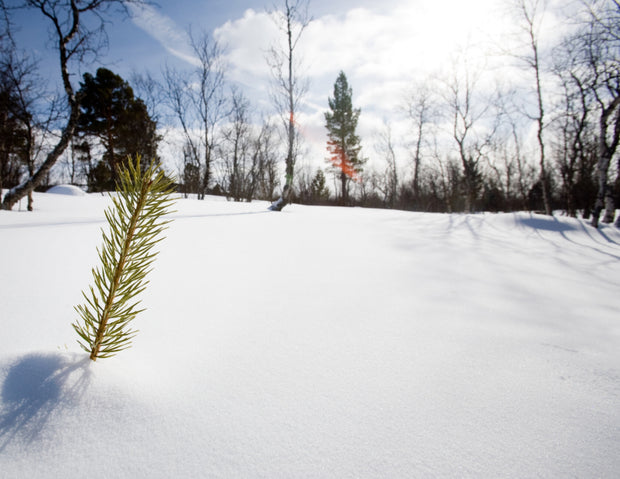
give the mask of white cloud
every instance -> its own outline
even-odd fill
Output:
[[[188,37],[186,32],[175,24],[173,20],[157,11],[155,7],[145,4],[139,4],[129,3],[127,5],[130,11],[132,22],[162,45],[167,51],[176,57],[192,65],[199,65],[199,61],[193,54],[189,45]]]
[[[327,97],[331,96],[334,82],[340,69],[346,73],[354,94],[354,106],[362,108],[359,129],[371,144],[374,130],[382,128],[385,120],[392,123],[395,131],[405,131],[402,115],[398,114],[397,107],[402,101],[408,85],[448,74],[452,71],[457,54],[469,56],[468,63],[472,69],[483,63],[487,75],[480,83],[484,89],[494,89],[494,76],[506,69],[506,59],[497,53],[514,48],[515,37],[508,34],[515,31],[517,20],[507,15],[507,3],[494,0],[450,0],[440,1],[418,0],[396,0],[391,9],[355,8],[342,15],[325,15],[314,19],[304,32],[299,45],[298,58],[303,59],[302,75],[310,79],[310,87],[299,120],[313,155],[319,161],[324,158],[325,142],[323,113],[327,108]],[[214,37],[227,47],[231,79],[243,85],[255,104],[268,111],[270,105],[269,94],[271,77],[266,58],[267,51],[274,44],[284,44],[285,37],[268,13],[248,9],[241,18],[226,22],[214,31]],[[183,43],[173,23],[145,11],[147,27],[171,52]],[[543,40],[557,32],[558,17],[549,13],[545,18]]]
[[[269,71],[265,58],[268,50],[279,37],[279,32],[275,23],[267,12],[256,12],[249,8],[240,19],[229,21],[214,31],[214,37],[228,49],[228,59],[233,69],[233,74],[241,79],[251,77],[268,77]]]
[[[314,19],[304,32],[299,47],[299,58],[303,59],[305,73],[310,79],[312,87],[309,96],[312,102],[325,104],[339,70],[345,71],[358,99],[366,109],[380,104],[390,109],[402,96],[401,86],[417,78],[427,76],[439,69],[448,69],[454,51],[466,44],[475,45],[479,51],[482,44],[488,45],[504,30],[506,19],[500,22],[495,0],[427,2],[419,0],[415,2],[403,1],[389,12],[379,12],[366,8],[356,8],[341,16],[327,15]],[[265,58],[266,50],[275,43],[282,43],[285,39],[268,14],[247,10],[242,18],[228,22],[216,30],[215,35],[220,41],[229,46],[229,59],[235,80],[250,85],[269,80],[269,70]]]

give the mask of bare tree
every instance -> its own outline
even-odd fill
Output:
[[[226,116],[226,99],[223,93],[226,66],[223,61],[223,48],[215,41],[210,41],[209,36],[205,33],[198,39],[190,34],[191,41],[194,52],[201,63],[195,73],[198,79],[198,88],[190,90],[193,102],[197,107],[198,116],[202,127],[202,139],[204,151],[204,170],[202,182],[202,198],[208,190],[211,178],[212,160],[212,153],[216,145],[216,131],[218,123]]]
[[[42,164],[21,184],[13,188],[4,196],[0,208],[10,210],[17,202],[35,189],[47,176],[52,167],[69,145],[79,117],[79,102],[70,79],[70,61],[84,61],[87,55],[96,56],[106,43],[103,15],[108,9],[114,6],[124,7],[129,3],[142,3],[142,0],[92,0],[88,1],[68,0],[25,0],[22,6],[37,11],[51,23],[51,35],[57,51],[67,111],[66,120],[60,128],[60,135],[55,145],[47,155]]]
[[[480,162],[491,143],[495,130],[493,129],[483,132],[478,128],[487,114],[490,106],[488,102],[477,95],[476,87],[480,77],[480,71],[473,72],[467,62],[463,62],[463,68],[460,72],[457,64],[455,61],[452,79],[446,83],[447,90],[445,96],[446,102],[451,120],[451,135],[457,146],[457,152],[462,168],[464,192],[464,208],[466,212],[473,212],[482,186],[482,175]]]
[[[521,107],[518,103],[518,91],[512,87],[507,89],[500,86],[498,90],[499,94],[495,97],[494,106],[497,112],[497,135],[492,144],[495,150],[495,160],[502,164],[492,166],[492,169],[501,170],[497,173],[500,183],[503,176],[503,190],[505,194],[509,209],[528,210],[528,194],[535,182],[536,169],[533,165],[529,164],[523,146],[526,126],[521,120],[522,116]]]
[[[224,49],[218,42],[211,40],[208,33],[196,38],[190,31],[190,40],[197,63],[196,68],[189,74],[167,67],[164,71],[164,96],[166,103],[183,130],[187,152],[192,158],[192,163],[201,164],[202,175],[199,199],[203,199],[209,190],[212,178],[214,152],[217,148],[219,125],[228,113],[226,97],[224,93],[226,66],[224,62]]]
[[[375,145],[376,152],[385,160],[386,164],[384,172],[382,176],[384,180],[376,186],[383,193],[385,206],[391,208],[395,208],[398,197],[398,192],[399,184],[396,157],[395,147],[393,139],[391,126],[386,122],[383,128],[378,135],[378,141]]]
[[[536,112],[528,114],[529,118],[537,123],[537,139],[539,151],[540,185],[541,184],[544,208],[547,215],[552,215],[551,198],[548,189],[547,172],[545,150],[545,144],[543,136],[545,127],[545,112],[542,87],[542,66],[539,41],[540,35],[540,26],[545,12],[546,0],[515,0],[514,5],[520,16],[522,29],[526,37],[529,53],[519,58],[534,75],[534,88],[536,100]]]
[[[301,163],[297,165],[297,171],[295,177],[295,181],[296,201],[303,204],[312,204],[313,197],[312,196],[312,190],[313,170],[310,164]]]
[[[422,151],[425,141],[425,137],[426,131],[435,113],[434,101],[431,89],[427,83],[418,83],[413,86],[410,93],[407,96],[405,104],[405,114],[410,121],[413,129],[413,146],[412,155],[414,171],[413,176],[413,191],[414,201],[416,201],[420,193],[420,170]]]
[[[462,178],[459,164],[451,158],[443,158],[435,136],[433,139],[433,148],[432,152],[433,162],[433,167],[429,173],[429,188],[433,197],[441,203],[438,208],[439,211],[445,211],[450,213],[455,212],[457,200],[460,195],[460,189]]]
[[[386,207],[387,201],[387,195],[389,187],[387,185],[389,181],[387,177],[382,172],[378,172],[372,165],[362,171],[358,176],[355,182],[353,183],[354,193],[353,197],[356,198],[356,204],[363,207],[374,207],[372,208]]]
[[[596,168],[597,172],[598,191],[591,221],[592,226],[598,227],[601,212],[605,209],[603,222],[610,223],[614,222],[615,208],[612,189],[608,179],[608,171],[620,141],[620,58],[618,54],[620,50],[620,3],[616,0],[595,0],[591,2],[583,2],[587,13],[587,19],[578,35],[580,60],[587,70],[586,77],[597,106],[598,124],[598,159]]]
[[[579,62],[578,47],[573,39],[566,39],[554,53],[555,64],[554,71],[559,80],[562,88],[562,104],[558,112],[558,116],[555,122],[557,160],[563,184],[563,193],[567,215],[576,216],[578,207],[584,208],[584,217],[590,216],[589,198],[584,202],[581,198],[585,189],[589,189],[586,179],[591,176],[592,163],[590,159],[592,148],[592,127],[590,118],[593,110],[593,96],[588,84],[588,77],[583,67]]]
[[[273,202],[275,191],[279,184],[279,176],[278,167],[276,141],[277,132],[273,123],[264,119],[259,134],[255,137],[253,157],[257,164],[255,182],[254,197]]]
[[[280,198],[271,205],[270,209],[274,211],[281,211],[291,199],[294,174],[294,169],[297,153],[298,134],[296,124],[300,101],[307,90],[307,82],[298,75],[299,62],[295,55],[302,34],[310,21],[308,14],[308,0],[284,0],[283,9],[272,12],[272,16],[280,29],[286,37],[286,46],[282,48],[275,46],[271,48],[267,56],[267,61],[274,79],[274,85],[273,100],[280,115],[286,132],[287,144],[287,150],[285,164],[285,183]]]
[[[220,149],[226,176],[224,180],[228,198],[237,202],[247,198],[247,191],[250,185],[253,172],[248,166],[251,146],[249,112],[249,102],[239,89],[232,88],[231,101],[232,106],[228,123],[223,134],[224,141]]]
[[[528,192],[532,186],[532,179],[535,175],[535,170],[534,166],[527,163],[525,155],[523,154],[522,139],[522,135],[514,117],[509,115],[508,118],[508,123],[510,127],[510,135],[512,146],[512,152],[507,154],[512,156],[516,165],[516,185],[520,206],[524,210],[528,210]]]
[[[0,59],[0,190],[5,186],[10,188],[16,186],[21,178],[24,164],[30,173],[34,167],[34,158],[32,154],[35,144],[35,134],[36,118],[33,113],[34,108],[33,104],[35,99],[38,95],[35,72],[36,64],[27,58],[18,56],[11,37],[3,47]],[[28,210],[32,209],[32,197],[29,193]]]
[[[0,22],[0,190],[5,186],[11,188],[17,186],[23,174],[22,166],[25,166],[29,175],[34,173],[37,158],[49,129],[49,125],[56,119],[57,103],[55,99],[49,100],[49,115],[45,119],[37,110],[37,104],[44,98],[53,97],[44,90],[46,84],[37,74],[37,62],[24,52],[19,52],[11,30],[12,26],[8,8],[1,1],[0,8],[2,15]],[[28,191],[28,210],[32,212],[33,206],[32,191]]]
[[[163,79],[162,96],[165,103],[178,123],[181,127],[183,134],[183,159],[181,176],[185,179],[191,179],[189,189],[186,189],[185,193],[198,193],[200,199],[202,196],[199,186],[201,182],[196,182],[195,180],[197,173],[200,177],[200,143],[195,134],[192,126],[194,122],[191,115],[193,106],[189,96],[187,92],[190,88],[190,81],[187,76],[172,68],[167,67],[162,71]],[[186,176],[186,169],[189,170]]]
[[[163,100],[162,89],[160,83],[155,79],[151,73],[147,71],[143,72],[134,72],[131,74],[130,83],[137,97],[141,99],[147,108],[148,116],[159,125],[162,112],[161,107]]]

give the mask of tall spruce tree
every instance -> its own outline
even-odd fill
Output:
[[[327,148],[331,156],[329,160],[334,167],[340,179],[342,191],[340,200],[342,205],[346,205],[348,201],[348,183],[350,179],[356,179],[362,168],[364,161],[360,156],[361,145],[359,136],[355,133],[361,109],[352,107],[352,90],[349,86],[345,73],[341,70],[334,85],[333,98],[327,98],[330,110],[325,113],[326,127],[328,131],[328,144]]]

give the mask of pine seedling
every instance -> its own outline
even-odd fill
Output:
[[[130,157],[128,164],[119,171],[118,195],[113,198],[113,205],[105,211],[109,232],[102,231],[103,246],[97,249],[100,265],[92,270],[94,283],[87,292],[82,292],[85,303],[74,308],[82,320],[71,324],[79,336],[78,342],[83,349],[90,353],[90,359],[110,357],[131,346],[131,341],[137,332],[128,328],[132,319],[144,309],[138,309],[140,301],[135,298],[146,289],[148,282],[146,278],[157,255],[152,248],[163,239],[162,233],[171,221],[163,219],[174,200],[171,196],[174,184],[162,172],[159,164],[153,162],[142,172],[139,155],[134,162]]]

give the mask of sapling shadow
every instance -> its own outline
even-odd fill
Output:
[[[88,358],[79,359],[72,355],[56,353],[47,354],[33,353],[19,358],[10,365],[1,386],[0,405],[0,454],[11,441],[17,438],[26,445],[30,444],[38,438],[52,415],[66,408],[72,407],[85,391],[89,379]]]

